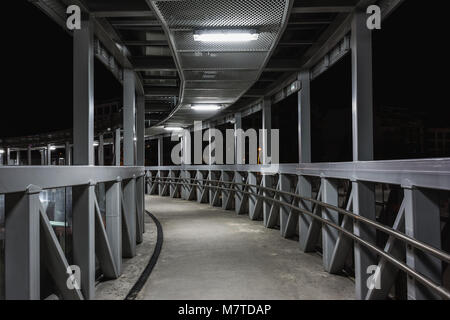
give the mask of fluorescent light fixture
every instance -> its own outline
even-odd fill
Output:
[[[0,154],[4,154],[6,152],[2,149],[0,149]]]
[[[169,131],[180,131],[184,129],[180,127],[179,127],[165,127],[164,130]]]
[[[236,30],[230,29],[228,30],[199,30],[194,32],[194,40],[204,42],[245,42],[257,40],[260,34],[255,30]]]
[[[50,149],[52,151],[56,150],[56,146],[51,146]]]
[[[95,141],[94,140],[93,145],[94,147],[99,146],[99,142]]]
[[[191,109],[201,111],[211,111],[218,110],[222,107],[218,105],[206,104],[203,105],[201,104],[197,105],[191,105]]]

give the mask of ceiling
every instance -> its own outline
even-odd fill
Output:
[[[359,0],[152,0],[40,0],[32,2],[65,27],[65,7],[74,4],[91,13],[94,19],[96,36],[122,67],[133,68],[146,101],[147,134],[156,135],[164,132],[163,127],[170,125],[189,126],[196,120],[202,120],[231,113],[258,101],[289,76],[299,71],[306,61],[322,47],[324,41],[352,12]],[[259,34],[258,40],[244,43],[206,43],[194,41],[193,34],[196,30],[209,29],[237,29],[256,29]],[[214,103],[223,106],[218,112],[201,112],[190,109],[191,105],[199,103]]]

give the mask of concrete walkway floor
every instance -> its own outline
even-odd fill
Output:
[[[283,239],[277,230],[264,228],[261,221],[252,221],[245,215],[239,216],[233,211],[226,211],[195,202],[156,196],[146,196],[146,208],[158,218],[163,227],[164,241],[159,259],[149,279],[137,299],[354,299],[354,283],[349,279],[341,276],[331,275],[323,270],[321,257],[316,254],[306,254],[301,252],[296,241]]]

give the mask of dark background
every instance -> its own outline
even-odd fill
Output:
[[[9,98],[3,105],[1,114],[0,137],[11,137],[48,132],[72,128],[73,80],[73,46],[70,34],[28,1],[21,0],[8,2],[8,11],[12,15],[2,14],[3,33],[2,31],[3,53],[7,55],[4,61],[7,72],[6,82],[2,85],[6,89],[4,95]],[[95,81],[94,85],[95,101],[99,102],[121,97],[122,93],[122,88],[120,84],[108,70],[95,58]]]

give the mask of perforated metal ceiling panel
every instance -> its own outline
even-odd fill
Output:
[[[176,125],[185,126],[192,125],[193,120],[205,120],[215,115],[210,112],[200,112],[189,109],[192,103],[214,103],[221,104],[224,109],[237,101],[254,83],[258,79],[285,27],[287,19],[293,0],[161,0],[157,1],[147,0],[161,22],[168,38],[181,78],[181,94],[178,106],[172,113],[161,125]],[[259,35],[258,40],[247,42],[215,42],[209,43],[194,41],[194,31],[212,29],[237,29],[256,30]]]

